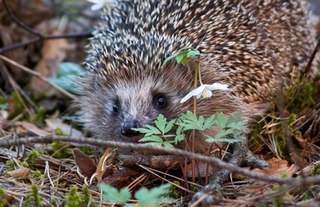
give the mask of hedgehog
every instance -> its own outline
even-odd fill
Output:
[[[194,74],[191,63],[184,65],[172,61],[164,65],[165,60],[182,49],[192,48],[200,51],[201,76],[204,83],[219,83],[228,84],[230,91],[215,91],[211,98],[197,100],[197,115],[209,116],[216,112],[222,112],[228,115],[240,111],[247,126],[243,138],[243,142],[235,145],[229,161],[237,165],[249,155],[253,156],[247,149],[246,144],[251,122],[266,112],[274,94],[291,85],[303,74],[310,57],[316,45],[316,36],[313,19],[309,13],[307,3],[300,0],[181,0],[116,0],[103,11],[101,21],[95,29],[93,38],[91,39],[85,63],[88,73],[82,81],[79,101],[82,117],[86,127],[96,138],[135,142],[139,136],[132,128],[137,128],[153,122],[158,115],[162,114],[169,118],[174,118],[187,111],[192,110],[192,100],[181,104],[181,99],[193,89]],[[218,182],[227,178],[227,171],[222,171],[213,177],[211,183],[200,192],[195,194],[195,198],[214,189]],[[196,144],[196,152],[204,152],[207,145],[199,137]],[[199,136],[213,134],[216,130],[208,130]],[[315,73],[315,63],[309,72],[311,76]],[[209,203],[214,198],[208,197]]]

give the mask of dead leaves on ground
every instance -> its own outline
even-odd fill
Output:
[[[263,173],[270,176],[280,176],[290,177],[295,174],[298,170],[298,168],[297,166],[293,164],[289,165],[288,161],[275,158],[273,158],[267,161],[269,163],[269,167],[262,169],[255,169],[256,173],[257,172]]]

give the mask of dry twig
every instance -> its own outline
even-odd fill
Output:
[[[214,157],[210,157],[195,153],[179,149],[169,149],[157,147],[153,147],[146,145],[142,144],[130,143],[111,141],[102,140],[91,138],[75,138],[59,136],[46,136],[42,137],[24,137],[17,139],[0,139],[0,147],[7,147],[13,145],[21,145],[35,143],[49,143],[55,141],[60,141],[90,145],[102,147],[116,147],[133,150],[139,151],[143,151],[147,150],[159,153],[163,153],[182,156],[186,157],[190,159],[195,159],[203,162],[208,163],[221,168],[229,170],[231,172],[238,173],[253,179],[261,181],[274,183],[283,184],[290,186],[308,186],[318,184],[320,184],[320,176],[313,176],[301,178],[302,177],[290,178],[283,178],[276,176],[268,176],[262,173],[251,171],[223,161],[219,159]]]

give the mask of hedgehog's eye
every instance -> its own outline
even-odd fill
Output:
[[[153,98],[153,103],[155,107],[155,108],[159,109],[163,109],[167,107],[168,103],[166,96],[165,96],[162,94],[157,94],[159,95],[155,95]]]
[[[120,102],[118,98],[113,101],[112,110],[113,114],[118,114],[120,110]]]

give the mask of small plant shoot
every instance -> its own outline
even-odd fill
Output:
[[[166,184],[150,189],[148,189],[144,187],[140,188],[135,194],[134,197],[137,201],[137,204],[133,205],[128,203],[132,197],[132,195],[130,192],[127,187],[120,190],[117,189],[109,185],[105,184],[101,184],[100,187],[103,197],[102,196],[103,201],[107,202],[121,205],[129,207],[133,206],[138,207],[157,207],[161,205],[159,204],[166,203],[167,203],[173,200],[172,199],[166,195],[170,192],[170,184]]]
[[[169,62],[174,59],[177,63],[182,64],[184,65],[188,63],[189,59],[195,59],[199,57],[200,57],[200,52],[198,50],[194,49],[188,49],[186,50],[182,50],[178,52],[177,53],[170,56],[164,61],[164,65],[165,64]]]
[[[214,114],[206,118],[202,116],[196,116],[193,112],[188,111],[176,119],[168,121],[162,114],[158,116],[153,125],[147,125],[143,128],[139,128],[135,129],[137,131],[145,135],[140,141],[155,146],[170,148],[172,148],[177,144],[185,139],[185,133],[190,130],[203,131],[207,130],[211,128],[215,127],[219,129],[218,133],[214,136],[207,137],[206,141],[210,143],[216,142],[233,143],[241,141],[241,135],[244,128],[244,123],[241,117],[240,113],[236,113],[232,114],[227,118],[224,113],[220,112]]]

